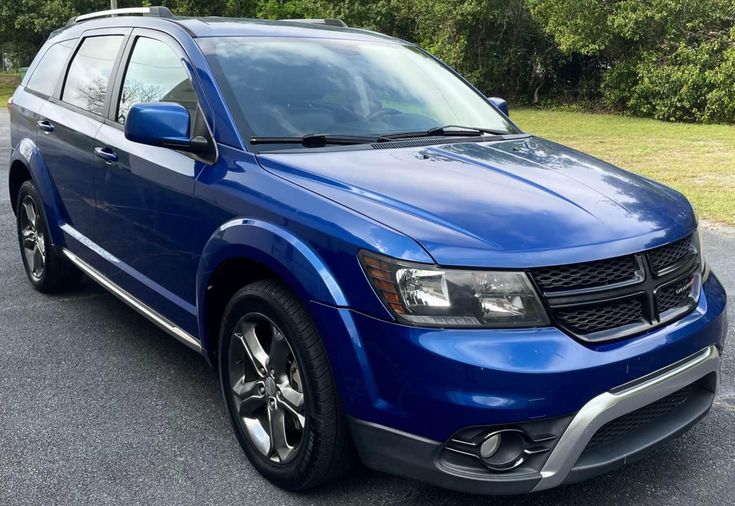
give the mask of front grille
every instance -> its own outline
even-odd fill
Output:
[[[622,338],[649,330],[684,315],[696,305],[698,294],[686,289],[687,284],[698,289],[698,253],[691,235],[676,242],[641,253],[599,261],[533,269],[530,273],[536,285],[544,295],[551,318],[558,326],[572,335],[585,341],[596,342]]]
[[[571,310],[559,310],[556,314],[558,319],[568,328],[579,334],[587,334],[611,329],[631,324],[643,322],[643,307],[640,300],[633,299],[612,304],[607,304],[589,308],[583,308]]]
[[[655,272],[659,272],[670,266],[675,264],[683,259],[688,255],[693,253],[691,236],[678,241],[652,250],[648,253],[648,257]]]
[[[571,290],[588,287],[599,286],[629,281],[635,277],[637,267],[634,256],[627,256],[613,259],[579,264],[575,264],[544,268],[534,270],[533,275],[536,282],[543,291],[556,290]]]
[[[657,304],[659,313],[663,313],[667,311],[685,306],[691,301],[691,290],[686,289],[691,286],[693,281],[691,277],[690,277],[683,280],[660,289],[657,294]]]
[[[595,434],[585,449],[589,449],[613,442],[621,437],[655,421],[656,419],[665,415],[683,404],[694,394],[697,387],[696,385],[690,385],[664,398],[621,417],[611,421],[601,427]]]

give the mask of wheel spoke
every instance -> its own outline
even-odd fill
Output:
[[[40,276],[43,270],[44,264],[44,257],[40,250],[40,248],[36,245],[33,256],[33,261],[32,272],[38,276]]]
[[[286,374],[288,365],[287,361],[291,351],[287,341],[283,335],[277,327],[271,326],[272,337],[269,355],[269,368],[275,371],[276,376],[281,376]]]
[[[271,439],[269,434],[269,424],[266,424],[267,426],[262,425],[260,420],[253,418],[243,418],[242,421],[245,428],[249,435],[251,441],[254,445],[262,454],[267,456],[270,455]]]
[[[244,323],[240,333],[234,334],[240,341],[251,364],[261,378],[265,377],[267,373],[266,369],[268,361],[268,357],[258,339],[255,330],[256,326],[252,323]]]
[[[46,253],[45,246],[45,242],[42,235],[37,235],[36,238],[36,242],[37,248],[38,248],[44,262],[45,264]]]
[[[246,377],[242,376],[232,387],[239,415],[243,417],[249,417],[266,403],[266,397],[262,382],[258,381],[247,381]]]
[[[286,429],[284,411],[276,403],[276,407],[268,409],[269,419],[270,445],[269,456],[277,456],[281,462],[285,462],[288,458],[295,448],[289,445],[286,436]]]
[[[281,398],[280,400],[283,407],[298,423],[298,427],[303,428],[305,427],[305,416],[302,414],[303,408],[304,397],[302,393],[297,391],[289,386],[280,387]]]
[[[26,198],[23,204],[24,211],[29,225],[34,231],[37,230],[36,224],[37,222],[37,218],[35,208],[33,203],[30,198]]]
[[[23,247],[30,250],[34,249],[36,241],[35,234],[31,228],[27,226],[22,232]]]

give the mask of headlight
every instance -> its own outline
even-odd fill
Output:
[[[504,328],[544,326],[549,324],[548,316],[528,276],[524,272],[441,269],[435,266],[405,262],[362,251],[360,259],[367,276],[380,298],[399,321],[416,325],[450,327],[475,327]]]

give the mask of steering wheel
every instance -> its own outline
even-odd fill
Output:
[[[308,106],[303,106],[300,108],[309,109],[320,109],[329,111],[334,114],[335,118],[341,121],[355,121],[359,119],[359,115],[345,106],[323,101],[313,101],[308,104]]]
[[[368,115],[366,119],[369,121],[378,120],[384,118],[401,114],[404,114],[400,111],[392,108],[382,108]]]

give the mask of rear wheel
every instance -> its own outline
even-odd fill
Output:
[[[344,415],[341,409],[325,352],[314,324],[299,303],[284,286],[272,279],[250,284],[236,294],[226,310],[220,338],[219,360],[221,383],[233,426],[242,448],[253,465],[267,478],[279,486],[289,490],[302,490],[319,485],[349,468],[353,456]]]
[[[47,227],[47,222],[40,197],[31,181],[26,181],[21,186],[18,197],[17,206],[17,231],[21,254],[27,277],[35,289],[41,292],[48,293],[60,292],[71,288],[77,285],[82,275],[80,271],[52,247]]]

